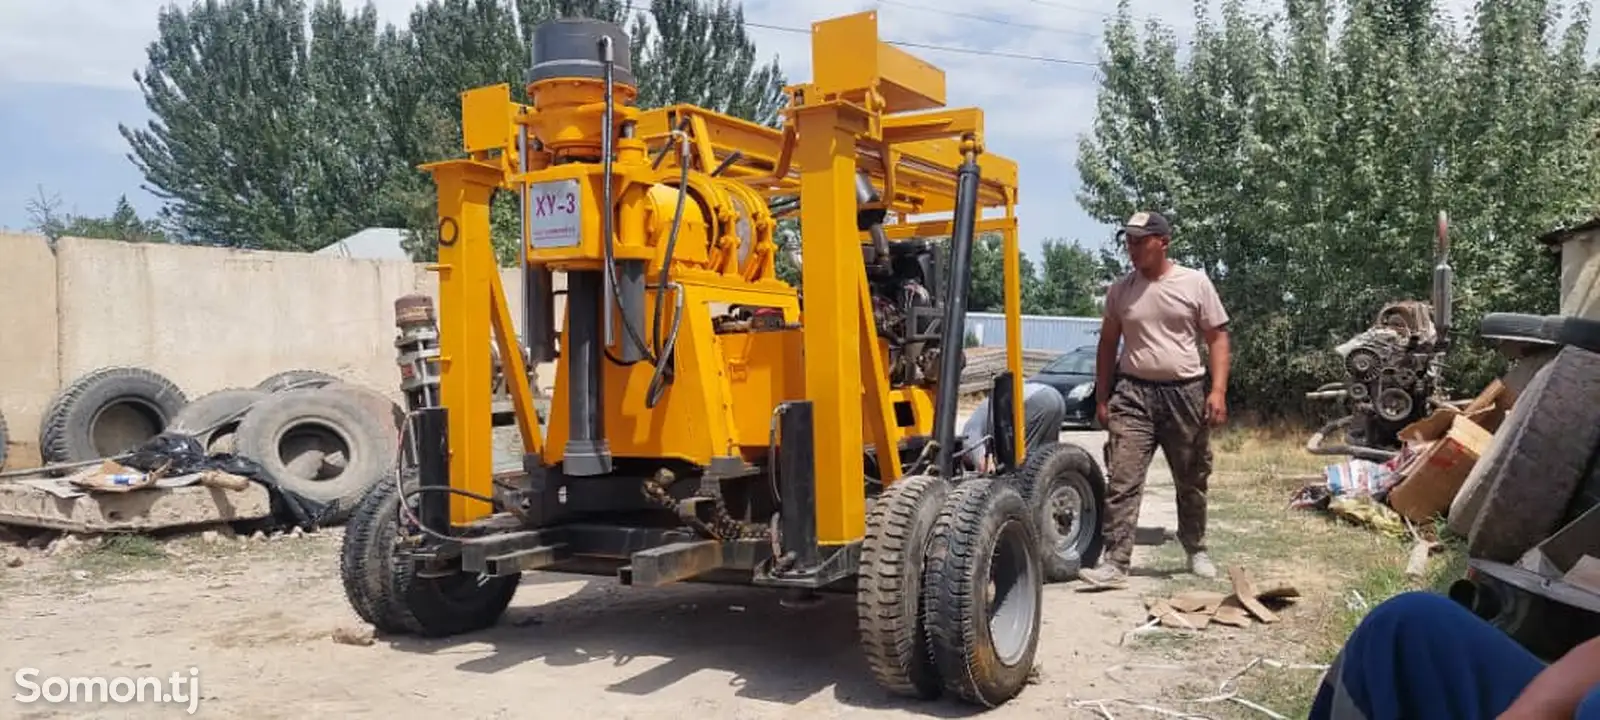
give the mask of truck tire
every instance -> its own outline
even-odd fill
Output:
[[[1600,404],[1593,401],[1600,396],[1600,355],[1568,345],[1538,374],[1519,397],[1514,408],[1525,408],[1521,421],[1505,430],[1503,455],[1494,475],[1483,478],[1488,487],[1483,507],[1473,523],[1468,544],[1469,556],[1508,564],[1515,563],[1523,553],[1555,531],[1577,489],[1588,476],[1591,459],[1600,440]]]
[[[362,404],[368,412],[383,422],[391,424],[395,431],[394,442],[398,444],[400,432],[404,424],[406,413],[402,406],[377,390],[358,384],[341,381],[322,386],[319,390],[326,392],[338,392],[345,393]]]
[[[480,583],[476,573],[457,572],[444,575],[419,575],[412,564],[395,555],[394,550],[399,533],[400,485],[415,487],[415,480],[408,471],[400,483],[395,482],[396,473],[391,470],[361,501],[347,526],[341,552],[341,573],[346,596],[356,613],[382,633],[411,633],[422,637],[444,637],[484,629],[497,623],[514,596],[521,578],[520,573],[490,578]]]
[[[163,432],[170,422],[187,404],[187,397],[177,385],[158,373],[136,367],[108,367],[95,370],[79,378],[61,390],[53,401],[41,427],[40,442],[41,455],[47,463],[64,463],[88,461],[122,454]]]
[[[276,393],[294,389],[313,389],[339,382],[339,378],[321,371],[302,369],[297,369],[276,373],[261,381],[255,388],[268,393]]]
[[[982,476],[960,482],[950,494],[935,525],[924,572],[923,589],[930,646],[947,695],[991,709],[1007,702],[1022,692],[1032,674],[1041,628],[1043,569],[1039,554],[1039,543],[1028,504],[1012,484]]]
[[[1028,503],[1035,520],[1046,581],[1052,583],[1073,580],[1082,567],[1092,567],[1098,563],[1104,539],[1100,521],[1103,516],[1106,488],[1104,476],[1094,458],[1080,446],[1062,443],[1051,443],[1027,454],[1023,466],[1013,477],[1013,482]]]
[[[232,388],[212,392],[192,400],[174,419],[167,429],[194,436],[209,453],[235,452],[234,435],[245,414],[252,406],[268,397],[268,393],[256,389]]]
[[[330,524],[342,522],[371,487],[375,486],[396,462],[398,447],[391,439],[392,427],[370,413],[361,401],[347,393],[303,389],[272,394],[255,406],[241,421],[234,437],[238,454],[255,461],[272,480],[286,490],[328,507],[321,522]]]
[[[1489,339],[1563,345],[1600,353],[1600,322],[1576,317],[1553,315],[1537,315],[1514,313],[1487,313],[1480,322],[1479,336]]]
[[[949,482],[934,476],[905,477],[887,488],[877,499],[868,516],[857,587],[857,605],[860,640],[870,671],[879,685],[898,696],[931,700],[939,695],[942,685],[928,648],[922,601],[922,576],[925,554],[932,529],[949,492]]]

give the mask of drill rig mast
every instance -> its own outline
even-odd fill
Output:
[[[944,108],[944,73],[878,39],[875,12],[822,21],[813,27],[813,82],[790,87],[781,130],[687,105],[638,109],[626,35],[612,23],[558,19],[536,29],[526,105],[513,102],[507,85],[471,89],[461,96],[465,158],[429,164],[439,197],[438,311],[425,295],[397,301],[402,373],[410,410],[402,468],[370,496],[346,537],[346,589],[354,607],[382,631],[444,635],[492,626],[511,598],[521,573],[540,569],[615,575],[625,584],[649,587],[684,580],[741,582],[798,592],[851,591],[884,611],[862,611],[863,643],[879,682],[902,694],[930,697],[945,691],[986,706],[1005,702],[1024,686],[1038,639],[1043,539],[1034,508],[1047,501],[1037,476],[1061,465],[1057,447],[1023,466],[1016,165],[983,150],[981,110]],[[955,426],[971,248],[977,231],[1004,236],[1008,372],[995,385],[992,451],[1005,478],[966,472]],[[489,200],[498,188],[522,197],[523,348],[519,346],[490,242]],[[806,266],[800,291],[776,277],[777,222],[798,217]],[[514,421],[524,446],[523,472],[495,477],[491,432]],[[547,427],[535,415],[524,358],[558,367]],[[497,343],[514,412],[497,416],[491,409],[491,343]],[[564,323],[556,331],[557,273],[566,278]]]

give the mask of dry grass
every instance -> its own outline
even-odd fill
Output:
[[[1236,631],[1214,628],[1174,641],[1158,641],[1151,649],[1217,679],[1207,687],[1192,683],[1167,692],[1167,702],[1216,694],[1218,684],[1260,656],[1287,663],[1326,664],[1367,610],[1401,591],[1445,585],[1462,574],[1461,554],[1452,550],[1433,558],[1426,578],[1409,578],[1405,573],[1409,544],[1324,515],[1288,508],[1290,495],[1337,458],[1311,456],[1303,450],[1304,435],[1278,429],[1230,430],[1214,440],[1217,467],[1211,484],[1208,541],[1220,567],[1240,564],[1258,581],[1289,581],[1299,590],[1303,598],[1282,613],[1280,622]],[[1320,672],[1258,667],[1236,683],[1239,695],[1290,717],[1306,717],[1320,677]],[[1231,702],[1184,708],[1221,717],[1266,717],[1259,712]],[[1208,583],[1179,574],[1162,591],[1175,592],[1192,587],[1221,588],[1221,581]],[[1182,567],[1182,550],[1174,543],[1164,547],[1156,564],[1162,568]]]

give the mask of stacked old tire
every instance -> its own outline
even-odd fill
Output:
[[[1102,542],[1099,520],[1104,507],[1104,477],[1092,456],[1077,445],[1054,443],[1030,451],[1021,468],[1000,477],[966,476],[955,482],[936,476],[902,477],[876,498],[868,515],[857,580],[858,630],[869,670],[880,687],[907,698],[928,699],[945,696],[986,707],[997,707],[1019,694],[1032,676],[1040,634],[1044,584],[1076,578],[1078,568],[1095,564]]]
[[[275,487],[306,499],[322,509],[319,524],[343,523],[365,495],[397,461],[401,408],[381,393],[321,371],[300,369],[275,373],[251,388],[225,388],[191,399],[171,379],[145,368],[115,366],[95,369],[60,389],[46,408],[38,438],[43,458],[48,465],[83,463],[123,455],[165,431],[193,435],[208,452],[235,454],[254,461]],[[5,428],[0,420],[0,463],[4,460]]]
[[[366,495],[397,462],[401,410],[393,401],[376,391],[315,370],[293,370],[271,376],[254,387],[221,390],[196,399],[174,423],[175,429],[197,436],[211,452],[230,452],[254,461],[277,487],[323,508],[317,522],[327,525],[343,523]]]

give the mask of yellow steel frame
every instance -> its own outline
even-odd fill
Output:
[[[968,152],[981,159],[977,231],[1004,237],[1007,358],[1014,392],[1014,447],[1023,455],[1020,253],[1017,242],[1017,166],[1012,160],[983,152],[983,115],[974,108],[946,109],[943,71],[879,40],[876,12],[862,12],[813,24],[813,82],[791,86],[782,129],[770,128],[697,107],[677,105],[647,110],[618,105],[618,119],[635,124],[634,137],[617,140],[617,258],[647,260],[652,278],[663,257],[649,243],[652,187],[676,177],[677,167],[651,168],[646,152],[677,138],[690,143],[691,187],[712,201],[712,217],[697,216],[711,239],[710,255],[694,249],[671,269],[676,289],[685,295],[684,342],[676,357],[680,378],[660,405],[647,411],[640,396],[650,368],[605,365],[607,439],[618,456],[677,458],[697,462],[764,442],[768,417],[777,403],[803,397],[815,405],[816,536],[824,546],[857,542],[865,532],[864,447],[870,443],[891,459],[902,438],[893,407],[902,401],[915,409],[917,432],[926,432],[932,407],[926,390],[890,388],[872,309],[856,217],[855,173],[866,171],[895,221],[884,227],[891,240],[950,236],[954,218],[911,222],[908,217],[952,212],[956,201],[956,170]],[[583,83],[547,83],[541,88],[553,110],[513,103],[505,84],[463,93],[463,142],[468,158],[425,165],[437,182],[440,220],[439,275],[442,403],[448,409],[451,485],[486,495],[491,489],[490,339],[499,343],[525,448],[558,459],[566,432],[564,356],[558,374],[547,438],[541,433],[489,239],[489,198],[496,187],[526,193],[529,183],[565,178],[582,182],[587,217],[596,217],[598,166],[585,163],[552,165],[550,151],[519,154],[521,132],[552,133],[545,143],[590,147],[582,129],[599,114]],[[731,260],[725,199],[747,193],[753,198],[801,197],[804,315],[791,288],[774,279],[770,218],[758,213],[756,223],[764,233],[743,267]],[[802,330],[740,337],[714,335],[703,311],[712,304],[731,302],[779,307],[786,320],[802,320]],[[586,223],[580,242],[560,249],[539,248],[525,235],[530,263],[566,270],[597,269],[599,231]],[[486,503],[452,493],[451,522],[466,524],[489,513]],[[899,479],[899,464],[879,462],[885,484]],[[720,179],[704,175],[738,152]],[[1003,217],[984,218],[983,209],[1002,209]]]

